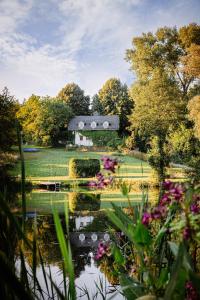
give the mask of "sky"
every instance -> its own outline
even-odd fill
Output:
[[[164,26],[175,26],[180,27],[193,22],[200,23],[200,0],[194,0],[41,0],[0,0],[0,90],[7,86],[11,94],[15,96],[20,102],[34,94],[42,96],[56,96],[61,89],[68,83],[75,82],[84,90],[87,95],[93,96],[109,78],[114,77],[118,78],[129,86],[133,83],[135,77],[130,69],[130,65],[125,59],[126,49],[132,48],[132,39],[144,32],[155,32],[157,28]]]

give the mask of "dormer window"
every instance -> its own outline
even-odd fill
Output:
[[[109,127],[109,123],[110,122],[106,121],[104,122],[103,123],[103,128],[106,129]]]
[[[95,121],[94,121],[92,122],[91,123],[91,128],[94,129],[95,129],[97,125]]]
[[[79,129],[83,129],[84,127],[84,122],[80,121],[78,124]]]

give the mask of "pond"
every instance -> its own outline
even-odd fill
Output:
[[[115,294],[120,288],[109,263],[105,261],[100,263],[94,259],[99,241],[109,242],[110,236],[109,227],[110,223],[106,215],[106,211],[112,208],[111,202],[122,207],[126,208],[128,205],[126,200],[119,191],[94,191],[79,189],[61,189],[59,192],[34,189],[26,194],[27,208],[26,233],[29,238],[33,239],[33,230],[35,217],[37,221],[37,241],[41,251],[47,273],[49,273],[49,266],[51,270],[51,273],[56,283],[62,290],[63,286],[62,261],[59,245],[57,241],[55,228],[52,213],[53,206],[58,211],[62,223],[64,226],[64,214],[65,204],[68,204],[69,210],[69,219],[70,241],[72,252],[75,275],[75,283],[77,287],[77,292],[78,298],[84,299],[88,299],[83,290],[86,287],[92,300],[96,292],[96,284],[103,285],[103,289],[112,295],[114,292],[114,299],[123,299],[123,297],[119,292]],[[133,205],[140,203],[142,195],[140,190],[130,193],[130,200]],[[45,284],[42,271],[42,266],[37,263],[37,274],[41,285],[45,290]],[[31,265],[32,259],[32,254],[28,249],[25,251],[26,263]],[[101,299],[100,295],[95,299]]]

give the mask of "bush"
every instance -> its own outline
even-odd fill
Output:
[[[100,208],[100,194],[83,193],[71,192],[73,193],[69,193],[69,208],[71,212],[88,210],[91,211],[98,211]]]
[[[94,177],[100,170],[100,161],[97,159],[79,159],[71,158],[69,162],[69,176],[72,178],[79,178]]]

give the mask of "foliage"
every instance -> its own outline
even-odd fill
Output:
[[[179,163],[182,162],[188,163],[191,157],[197,155],[197,154],[199,150],[199,144],[198,140],[194,137],[194,132],[192,128],[187,128],[186,125],[182,124],[175,130],[172,130],[169,134],[168,139],[169,147],[168,145],[169,153],[170,155],[172,160]]]
[[[89,96],[86,96],[85,97],[84,92],[77,84],[73,83],[69,83],[59,92],[57,97],[58,99],[63,101],[64,102],[71,108],[74,115],[88,115],[89,113],[89,108],[90,100]]]
[[[200,95],[198,95],[191,99],[188,104],[189,114],[190,119],[194,122],[194,131],[196,136],[200,141]]]
[[[200,279],[198,273],[200,267],[197,260],[200,243],[199,236],[200,226],[199,219],[200,207],[199,188],[186,185],[182,186],[168,181],[164,183],[165,192],[157,205],[152,207],[145,201],[138,207],[133,207],[132,213],[128,215],[119,207],[113,205],[113,211],[108,211],[108,217],[120,231],[115,234],[110,245],[100,245],[96,257],[100,265],[107,260],[112,267],[112,274],[117,276],[122,288],[123,293],[127,299],[138,299],[143,296],[149,297],[153,299],[198,299],[199,295],[199,285]],[[192,294],[194,298],[190,298]]]
[[[166,152],[163,150],[165,149],[166,137],[168,133],[170,128],[175,128],[183,117],[183,108],[182,103],[180,98],[180,94],[174,81],[169,78],[166,73],[163,72],[159,69],[157,69],[152,72],[152,78],[145,83],[141,82],[137,82],[133,85],[132,90],[132,94],[134,98],[135,102],[135,108],[130,118],[132,124],[131,128],[133,129],[139,130],[141,136],[144,133],[149,135],[149,137],[156,136],[157,138],[157,146],[159,157],[159,163],[154,165],[154,166],[160,175],[160,182],[164,179],[165,158]]]
[[[100,115],[104,115],[104,110],[101,102],[100,102],[98,94],[95,94],[92,98],[91,110],[93,114],[98,113]]]
[[[94,146],[108,146],[115,149],[117,148],[117,146],[121,144],[121,140],[118,135],[117,131],[112,131],[101,130],[97,131],[81,131],[81,134],[89,138],[90,139],[92,139]]]
[[[64,137],[66,141],[67,135],[67,126],[70,119],[73,115],[71,110],[68,105],[64,103],[60,100],[48,97],[42,98],[38,96],[32,95],[29,99],[24,102],[19,111],[17,115],[22,125],[25,140],[34,142],[41,145],[49,145],[54,146],[58,144],[59,139],[63,139],[62,132],[65,132]]]
[[[96,211],[100,209],[100,194],[82,193],[73,192],[69,193],[69,208],[70,212],[74,213],[76,211]]]
[[[122,84],[120,80],[115,78],[112,78],[108,80],[107,81],[99,91],[99,95],[98,93],[100,103],[101,103],[103,108],[104,114],[109,115],[115,115],[113,114],[119,115],[120,121],[120,127],[119,131],[121,135],[125,135],[127,132],[127,127],[129,124],[128,116],[131,112],[133,108],[134,104],[133,100],[130,98],[126,84]]]
[[[167,27],[159,28],[154,35],[152,32],[144,33],[139,37],[133,38],[133,49],[128,49],[126,53],[126,58],[131,64],[131,68],[136,74],[139,80],[145,81],[152,77],[152,73],[156,67],[157,68],[161,69],[167,73],[169,77],[171,77],[177,84],[177,88],[179,86],[184,98],[186,97],[192,82],[194,81],[194,77],[185,73],[184,69],[179,67],[182,57],[187,54],[187,49],[193,44],[200,45],[199,37],[200,35],[200,26],[196,24],[189,24],[189,25],[182,27],[178,30],[174,26],[174,28]]]
[[[192,181],[197,184],[200,182],[200,150],[198,154],[199,155],[194,156],[193,155],[188,163],[188,167],[190,167],[185,170],[186,174],[190,179]]]
[[[187,55],[183,57],[182,61],[184,65],[184,69],[186,73],[194,77],[200,78],[200,43],[199,45],[193,44],[191,44],[187,51]]]
[[[0,107],[1,105],[0,114],[0,149],[1,151],[10,150],[11,146],[15,144],[17,140],[16,127],[16,113],[18,109],[19,105],[17,101],[14,98],[14,96],[11,96],[7,88],[5,88],[1,91],[0,96]]]
[[[100,163],[98,159],[81,159],[71,158],[69,162],[69,176],[72,178],[76,178],[80,177],[83,178],[90,177],[94,177],[100,170]]]

